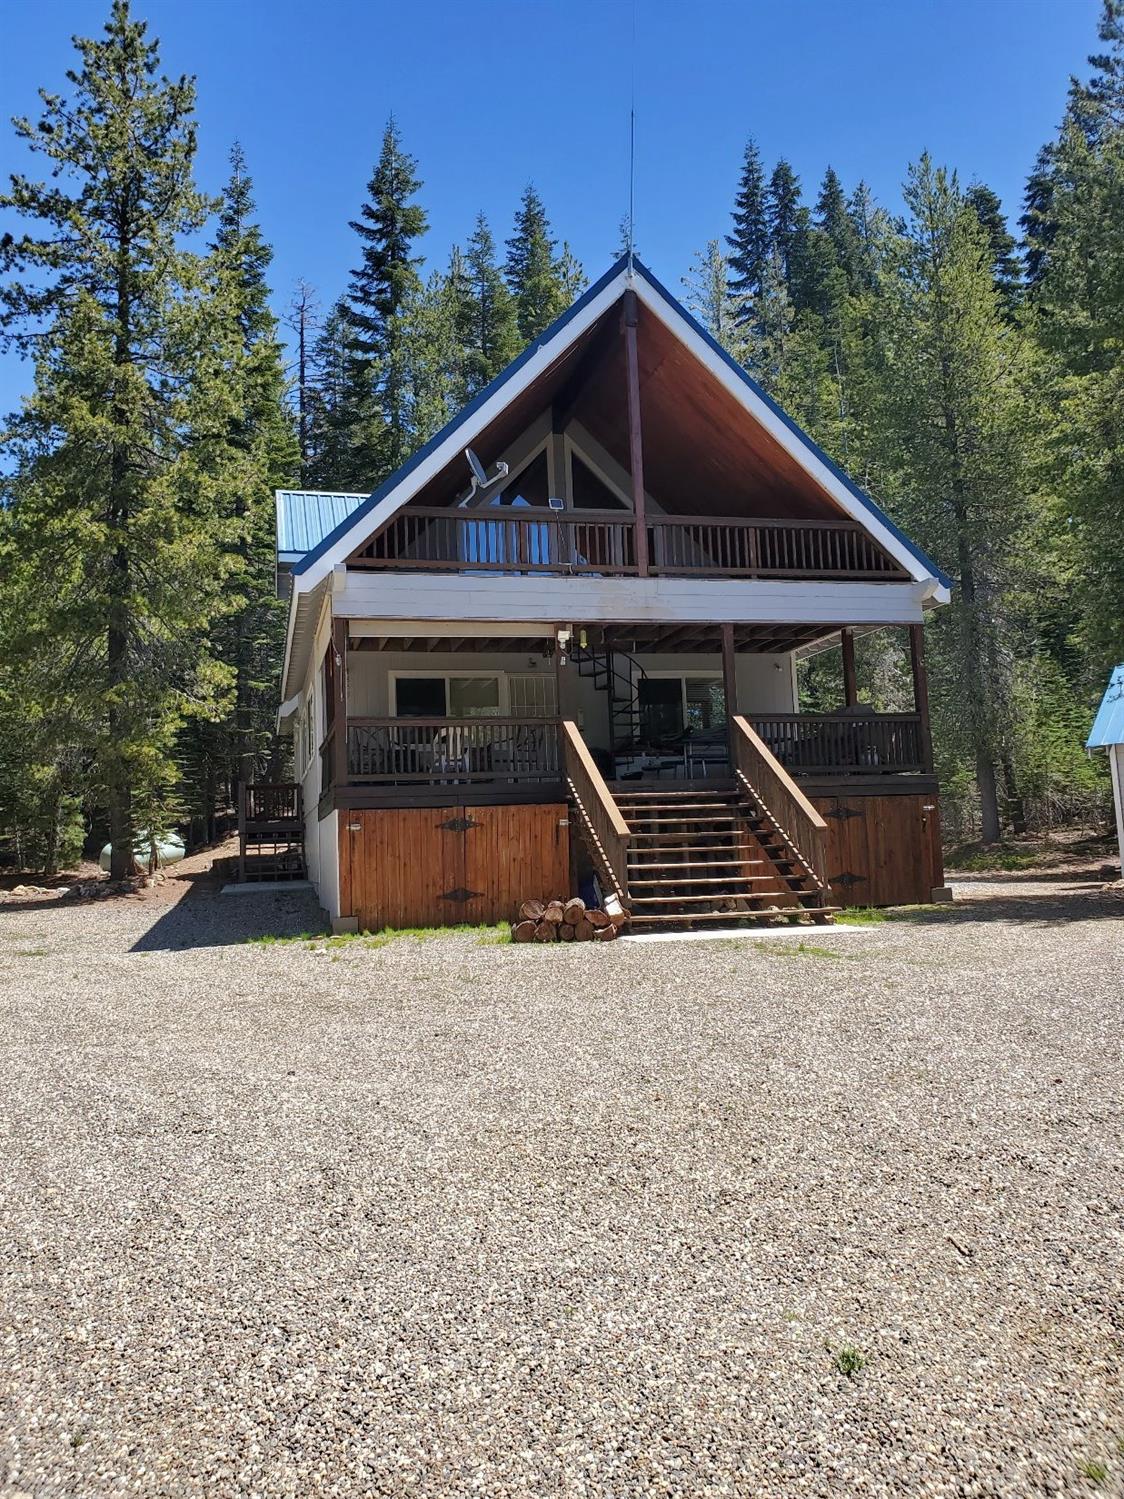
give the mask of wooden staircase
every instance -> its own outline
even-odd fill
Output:
[[[825,889],[765,807],[759,804],[743,781],[737,780],[725,784],[707,783],[704,787],[616,782],[609,789],[630,830],[627,886],[633,931],[713,924],[759,923],[790,917],[829,923],[836,909],[825,904]]]

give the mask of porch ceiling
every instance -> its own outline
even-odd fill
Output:
[[[635,654],[654,653],[720,653],[721,647],[720,626],[702,624],[671,624],[664,626],[623,624],[586,629],[591,648],[611,648]],[[415,651],[421,653],[508,653],[542,655],[546,644],[543,635],[520,637],[511,636],[449,635],[357,635],[349,638],[349,651]],[[734,625],[734,648],[740,652],[782,654],[808,646],[812,642],[837,636],[839,627],[818,624]]]

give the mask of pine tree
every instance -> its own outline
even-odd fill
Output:
[[[1000,831],[998,780],[1006,749],[1015,737],[1012,690],[1011,572],[1028,520],[1029,466],[1025,431],[1026,349],[1021,334],[1006,317],[993,281],[990,244],[976,212],[960,191],[955,178],[924,157],[912,171],[904,193],[910,214],[900,269],[885,309],[895,352],[893,379],[886,391],[886,438],[896,449],[898,505],[914,534],[959,582],[954,604],[933,627],[945,646],[935,652],[934,693],[947,743],[961,735],[969,747],[979,796],[983,839],[996,842]]]
[[[1013,315],[1021,304],[1023,290],[1022,265],[1017,252],[1017,242],[1009,230],[999,197],[983,183],[975,182],[967,189],[966,200],[976,213],[988,239],[994,278],[997,290],[1009,314]]]
[[[230,351],[241,335],[230,309],[181,240],[203,228],[209,205],[192,183],[195,138],[193,82],[159,77],[158,50],[123,0],[116,0],[101,39],[76,39],[79,60],[69,100],[43,90],[41,118],[15,122],[20,140],[52,164],[49,185],[17,175],[0,201],[30,227],[0,247],[0,273],[23,277],[4,284],[0,306],[7,334],[36,357],[36,386],[14,428],[12,447],[27,483],[6,525],[5,585],[28,604],[9,649],[67,659],[73,718],[90,722],[90,781],[109,813],[114,877],[130,870],[137,826],[156,832],[167,823],[176,789],[175,740],[186,716],[213,711],[230,679],[209,653],[206,631],[226,588],[232,530],[222,515],[228,421],[238,407],[228,376]]]
[[[495,242],[485,215],[480,211],[464,259],[465,302],[462,335],[464,354],[464,395],[467,400],[504,369],[517,354],[521,345],[515,298],[509,290],[497,263]]]
[[[422,291],[418,268],[422,258],[412,253],[415,241],[428,229],[423,208],[412,201],[422,185],[416,173],[416,161],[405,151],[393,116],[384,131],[379,159],[367,188],[367,196],[358,219],[349,223],[360,239],[362,259],[349,284],[349,327],[352,340],[349,403],[352,409],[352,446],[356,472],[370,476],[371,486],[402,463],[414,447],[409,404],[409,375],[405,364],[403,315],[408,304]]]
[[[738,298],[746,320],[752,315],[752,306],[761,284],[770,248],[770,236],[767,212],[764,173],[758,148],[752,138],[746,144],[733,214],[733,231],[728,237],[731,292]]]
[[[266,275],[273,255],[254,219],[252,187],[240,145],[231,152],[231,175],[224,190],[209,269],[223,303],[234,318],[240,337],[232,348],[226,375],[233,398],[227,433],[229,493],[224,508],[232,530],[231,584],[226,593],[226,610],[211,633],[213,646],[234,677],[234,711],[214,729],[212,749],[221,758],[217,778],[248,782],[266,768],[272,753],[275,697],[284,648],[285,610],[276,594],[274,572],[274,489],[292,481],[298,470],[299,454],[286,401],[286,384],[276,319],[269,307]]]
[[[286,325],[295,336],[296,345],[293,369],[297,410],[297,431],[300,462],[300,481],[303,487],[309,484],[309,472],[313,449],[313,416],[315,397],[312,382],[311,354],[313,341],[319,324],[319,304],[314,288],[301,278],[297,283],[289,308]]]
[[[518,331],[523,344],[531,342],[563,312],[573,299],[575,283],[585,279],[566,246],[561,256],[555,256],[556,242],[553,238],[543,202],[531,184],[524,191],[516,216],[513,235],[506,243],[505,280],[515,303]]]
[[[303,482],[310,487],[338,491],[353,488],[358,492],[369,492],[377,486],[376,470],[360,468],[351,442],[359,419],[351,404],[353,389],[352,341],[349,306],[345,298],[340,298],[323,321],[313,340],[309,356],[309,449]]]
[[[837,263],[847,279],[848,289],[855,290],[862,282],[862,257],[860,236],[850,213],[840,180],[830,166],[825,173],[816,207],[818,226],[831,242]]]
[[[770,256],[778,256],[781,273],[786,283],[791,273],[791,267],[799,226],[800,202],[800,184],[790,164],[783,157],[777,163],[770,177],[765,197],[765,212]]]
[[[687,307],[718,343],[736,359],[741,360],[745,344],[741,299],[730,290],[730,264],[718,239],[708,241],[705,251],[696,254],[687,276],[683,278]]]
[[[1049,242],[1034,291],[1039,335],[1049,360],[1051,425],[1048,481],[1055,493],[1059,527],[1073,537],[1077,550],[1072,589],[1079,603],[1089,685],[1102,680],[1107,667],[1124,658],[1124,382],[1124,249],[1119,226],[1124,220],[1124,0],[1106,0],[1098,33],[1107,50],[1090,59],[1097,71],[1088,84],[1074,83],[1060,135],[1049,151]]]

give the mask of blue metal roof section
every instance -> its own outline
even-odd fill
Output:
[[[1114,668],[1087,741],[1086,748],[1102,748],[1114,745],[1124,744],[1124,663]]]
[[[633,256],[633,270],[682,318],[738,377],[832,473],[869,514],[887,528],[928,572],[949,589],[955,584],[883,511],[786,413],[640,261]],[[508,366],[474,397],[456,416],[374,491],[348,518],[347,525],[367,514],[479,407],[508,382],[538,349],[551,340],[629,264],[627,253],[620,258]],[[295,565],[294,573],[301,574],[338,538],[331,532]]]
[[[295,562],[316,547],[337,528],[348,521],[367,497],[365,493],[278,490],[275,495],[276,513],[277,555],[280,562]]]

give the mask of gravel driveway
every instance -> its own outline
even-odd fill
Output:
[[[323,951],[245,943],[251,930],[301,931],[318,919],[300,896],[224,898],[200,888],[179,904],[139,897],[79,908],[0,909],[0,1495],[527,1496],[997,1496],[1124,1493],[1124,1337],[1122,1063],[1124,904],[1119,896],[1011,889],[991,903],[840,936],[818,929],[783,940],[502,948],[466,934]]]

